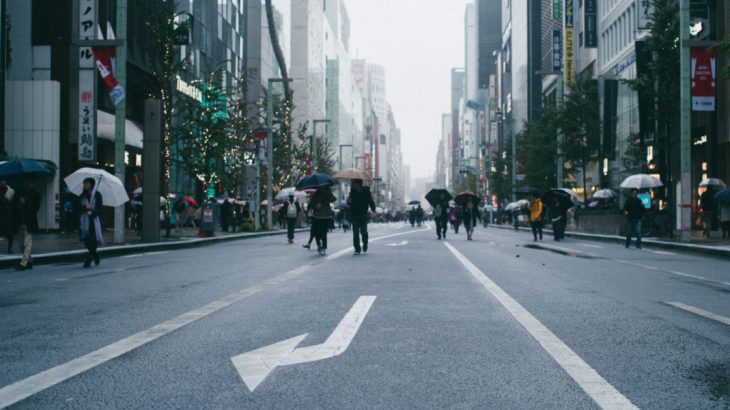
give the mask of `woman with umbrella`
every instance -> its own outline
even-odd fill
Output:
[[[462,219],[467,235],[467,240],[472,240],[474,229],[481,217],[478,207],[479,199],[473,192],[464,192],[457,195],[454,200],[456,204],[463,208]]]
[[[330,204],[337,201],[329,186],[317,187],[317,190],[311,199],[309,205],[313,212],[313,229],[318,248],[318,253],[323,256],[326,254],[327,244],[327,236],[330,224],[333,217],[333,212]]]
[[[93,259],[94,265],[99,265],[100,261],[98,250],[98,246],[104,244],[100,219],[99,214],[103,205],[103,199],[101,193],[95,189],[96,181],[92,178],[85,178],[83,182],[83,191],[79,199],[82,211],[80,223],[81,229],[81,239],[89,252],[83,265],[84,268],[89,268]]]
[[[543,201],[549,208],[548,214],[550,218],[553,229],[554,239],[558,241],[565,239],[565,228],[567,224],[567,210],[574,206],[573,200],[570,194],[561,189],[556,189],[549,191],[542,196]]]

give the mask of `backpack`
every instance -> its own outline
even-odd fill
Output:
[[[298,215],[297,207],[295,202],[293,203],[290,202],[287,206],[287,218],[296,218]]]

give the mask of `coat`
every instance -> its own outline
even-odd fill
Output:
[[[542,221],[543,213],[543,204],[541,199],[537,198],[527,207],[530,211],[530,222],[538,222]]]
[[[41,197],[39,193],[34,190],[22,191],[16,193],[13,199],[13,208],[15,228],[25,225],[30,233],[38,230],[38,221],[37,214],[40,208]],[[24,199],[24,203],[21,203],[21,199]]]
[[[80,226],[81,230],[81,240],[84,241],[95,238],[98,245],[103,244],[103,237],[101,223],[99,216],[103,205],[103,198],[99,192],[95,193],[93,201],[91,200],[91,196],[85,192],[78,198],[81,206]],[[88,204],[92,204],[91,213],[90,215],[86,208]],[[93,233],[95,237],[89,237]]]
[[[350,207],[350,212],[352,216],[363,216],[367,215],[368,209],[369,207],[372,212],[375,212],[376,208],[370,189],[367,187],[363,187],[362,191],[358,192],[354,189],[350,192],[347,203]]]
[[[7,236],[11,235],[15,232],[13,224],[13,201],[14,191],[9,186],[0,189],[0,236]]]
[[[312,209],[314,213],[313,216],[314,219],[333,219],[334,214],[330,205],[331,203],[337,200],[330,190],[318,190],[312,197],[309,204],[309,209]]]

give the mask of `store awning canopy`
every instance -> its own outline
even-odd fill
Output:
[[[97,136],[99,138],[113,142],[115,139],[115,115],[97,109]],[[125,135],[126,145],[128,146],[140,149],[143,149],[143,130],[138,124],[130,120],[126,120],[125,130],[126,136]]]

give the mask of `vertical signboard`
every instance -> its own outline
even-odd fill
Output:
[[[598,44],[597,35],[597,0],[584,0],[584,46],[587,48],[596,48]]]
[[[575,70],[574,65],[575,61],[574,52],[574,0],[565,0],[564,4],[565,6],[565,24],[564,55],[564,73],[566,85],[571,86],[574,80],[574,72]]]
[[[562,31],[560,30],[553,30],[552,39],[552,71],[556,72],[560,72],[562,69],[563,49]]]
[[[96,161],[96,140],[95,67],[94,56],[91,47],[80,47],[78,56],[79,74],[78,101],[78,161],[91,162]],[[78,31],[80,40],[94,40],[96,35],[97,19],[96,0],[78,0],[79,8]]]
[[[638,22],[638,28],[642,30],[648,29],[651,22],[654,11],[654,7],[653,0],[639,0],[639,9],[637,14]]]
[[[562,15],[562,5],[561,0],[552,0],[552,19],[555,21],[561,21]]]
[[[691,79],[692,111],[704,111],[711,112],[715,111],[716,99],[716,83],[717,61],[715,52],[711,50],[697,49],[691,49]]]

